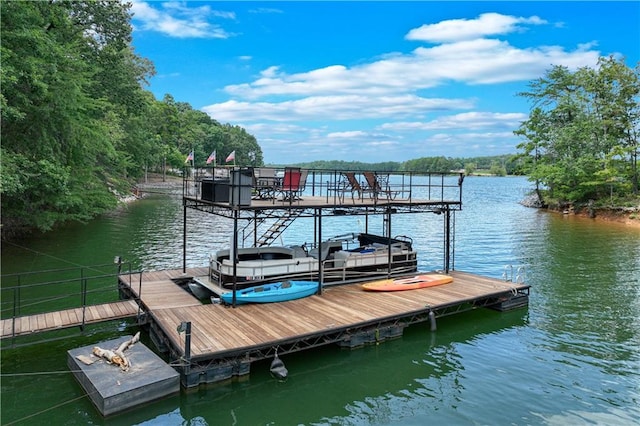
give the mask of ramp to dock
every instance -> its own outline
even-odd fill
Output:
[[[146,309],[150,310],[174,308],[182,308],[203,305],[200,301],[190,293],[177,284],[176,281],[190,281],[196,274],[205,275],[209,272],[207,268],[189,268],[184,273],[179,270],[168,270],[148,272],[143,272],[132,274],[124,274],[119,277],[121,283],[128,287],[132,297],[141,299],[143,305]]]
[[[138,304],[133,300],[127,300],[115,302],[88,306],[52,312],[23,316],[7,319],[3,319],[1,322],[2,339],[10,337],[16,337],[41,332],[50,331],[80,326],[93,323],[137,316],[139,309]]]

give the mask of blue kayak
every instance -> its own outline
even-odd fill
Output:
[[[239,290],[236,291],[236,304],[255,303],[269,303],[280,302],[303,298],[317,293],[319,283],[315,281],[283,281],[281,282],[271,283]],[[221,299],[228,304],[232,304],[233,300],[233,291],[221,295]]]

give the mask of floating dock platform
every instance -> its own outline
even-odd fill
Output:
[[[160,399],[180,391],[180,375],[175,369],[168,365],[152,351],[139,341],[126,350],[126,355],[132,365],[125,371],[101,358],[92,355],[93,346],[98,346],[104,349],[114,350],[122,343],[128,340],[133,336],[125,336],[120,338],[68,351],[68,366],[95,406],[103,416],[113,415],[152,401]],[[89,358],[93,361],[90,365],[82,362],[82,358]]]
[[[429,321],[433,330],[437,318],[482,307],[503,307],[511,300],[518,300],[518,307],[526,306],[530,286],[457,271],[448,273],[454,278],[452,283],[428,288],[393,292],[368,292],[363,290],[360,284],[326,285],[321,294],[281,303],[240,305],[236,307],[219,304],[203,304],[175,282],[191,278],[208,279],[206,267],[185,270],[171,270],[120,275],[120,285],[122,294],[140,301],[145,312],[152,340],[160,350],[167,353],[171,361],[184,359],[187,364],[178,368],[183,386],[187,388],[203,384],[221,381],[248,374],[252,362],[284,355],[329,344],[336,344],[342,347],[355,348],[400,337],[407,326]],[[190,323],[190,334],[179,332],[178,327],[184,323]]]

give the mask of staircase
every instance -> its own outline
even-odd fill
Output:
[[[282,234],[283,231],[288,228],[291,223],[296,219],[301,216],[304,210],[288,210],[287,213],[277,219],[263,234],[257,241],[256,246],[260,247],[269,245]]]

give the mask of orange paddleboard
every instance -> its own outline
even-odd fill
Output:
[[[369,291],[398,291],[416,289],[435,286],[450,283],[454,280],[450,276],[439,274],[427,274],[425,275],[418,275],[413,277],[405,278],[381,280],[368,283],[362,285],[362,289]]]

